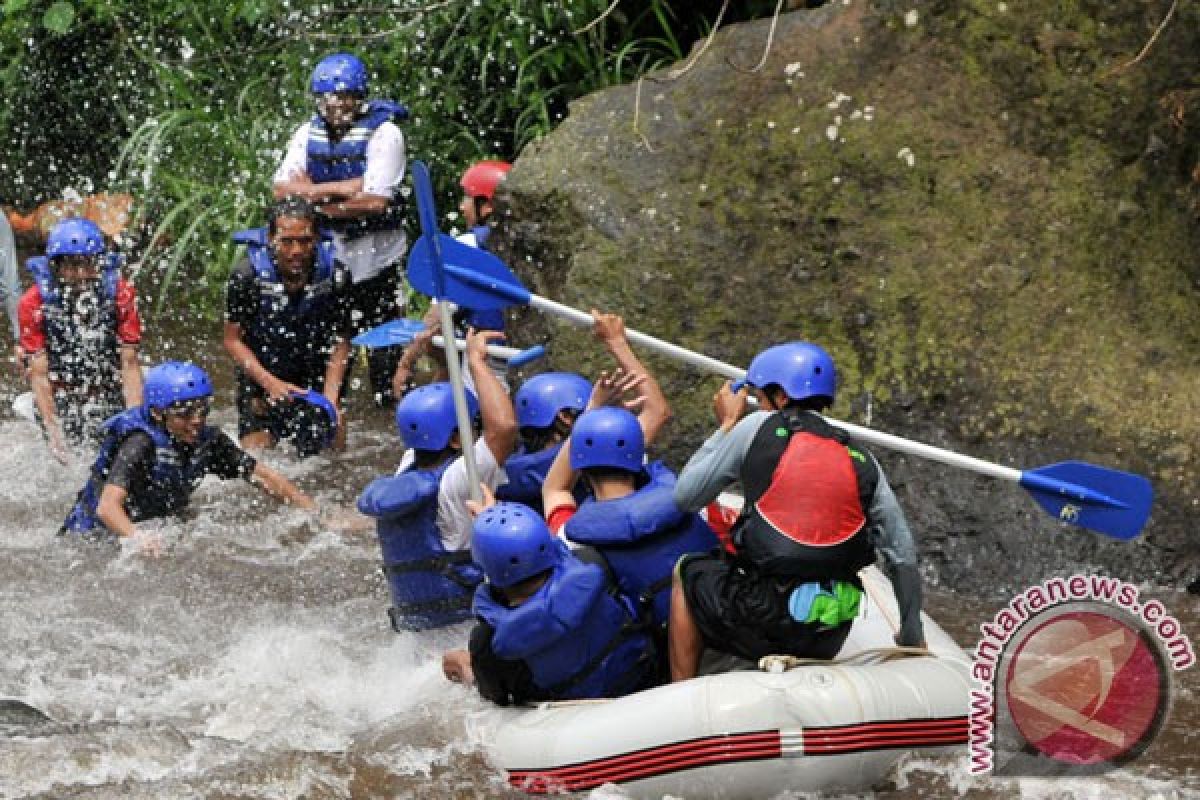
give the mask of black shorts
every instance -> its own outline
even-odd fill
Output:
[[[402,309],[398,268],[393,265],[386,268],[376,276],[352,285],[349,290],[349,305],[352,317],[351,324],[352,334],[355,335],[402,316]],[[403,346],[371,348],[368,352],[368,377],[377,405],[388,406],[393,402],[391,380],[404,350]]]
[[[333,429],[333,424],[324,411],[302,400],[295,400],[270,404],[263,389],[239,371],[237,377],[238,439],[250,434],[265,431],[269,433],[276,442],[287,441],[294,443],[300,456],[314,455],[322,450]]]
[[[757,575],[722,554],[685,556],[679,563],[678,568],[688,606],[707,647],[755,662],[766,655],[783,654],[806,658],[830,659],[835,656],[850,631],[850,622],[832,628],[797,622],[788,612],[788,597],[797,582]]]

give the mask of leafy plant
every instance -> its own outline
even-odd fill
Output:
[[[525,145],[550,131],[566,116],[570,101],[592,91],[629,80],[683,56],[686,45],[706,32],[722,3],[673,0],[623,1],[610,8],[610,0],[482,0],[350,2],[343,0],[233,0],[222,5],[163,0],[6,0],[0,20],[0,73],[8,102],[0,105],[0,127],[8,144],[0,168],[13,200],[28,205],[56,195],[68,184],[85,191],[122,188],[136,194],[140,286],[157,292],[154,308],[159,312],[186,293],[189,307],[213,310],[236,254],[229,237],[234,230],[261,224],[273,174],[292,130],[313,112],[305,84],[315,62],[328,53],[345,49],[361,55],[372,71],[372,94],[406,102],[413,114],[405,129],[409,156],[430,162],[444,209],[457,208],[457,176],[468,162],[487,156],[514,159]],[[759,13],[761,4],[749,3],[741,13]]]

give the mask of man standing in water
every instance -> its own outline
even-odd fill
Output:
[[[192,362],[166,362],[148,371],[145,384],[145,403],[113,417],[105,425],[105,437],[88,479],[60,532],[83,535],[107,532],[132,543],[150,556],[162,552],[161,536],[138,530],[136,522],[176,514],[188,505],[192,493],[207,473],[226,479],[241,477],[283,501],[315,513],[316,502],[284,477],[239,448],[224,432],[206,423],[213,391],[207,373]]]
[[[313,455],[335,440],[339,446],[344,438],[344,428],[337,407],[350,353],[347,314],[339,289],[344,273],[334,258],[330,242],[320,240],[313,207],[301,198],[287,198],[271,207],[267,227],[239,232],[233,239],[247,246],[247,258],[232,271],[228,282],[223,344],[236,365],[239,444],[247,448],[270,448],[283,438],[294,442],[301,457]]]
[[[119,276],[119,256],[107,251],[101,230],[89,220],[74,217],[57,223],[48,235],[46,255],[28,260],[35,284],[26,291],[18,305],[21,351],[29,360],[29,379],[37,410],[54,456],[64,463],[68,460],[67,443],[76,446],[99,439],[101,425],[109,416],[142,402],[142,375],[136,354],[142,331],[134,287]]]
[[[338,53],[320,60],[312,75],[310,87],[316,98],[317,113],[292,135],[283,161],[273,178],[276,199],[294,195],[314,203],[324,226],[334,231],[338,257],[350,270],[353,283],[349,291],[354,335],[400,316],[399,266],[408,247],[403,226],[403,204],[398,192],[404,174],[405,150],[403,135],[395,123],[408,117],[404,106],[387,100],[367,100],[368,82],[366,66],[352,54]],[[400,348],[379,348],[369,351],[369,376],[378,406],[392,403],[392,380]]]

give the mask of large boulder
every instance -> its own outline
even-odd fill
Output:
[[[1057,572],[1096,566],[1126,578],[1174,582],[1196,571],[1190,526],[1196,504],[1200,319],[1195,220],[1187,177],[1195,157],[1193,97],[1171,92],[1172,73],[1195,48],[1195,26],[1178,19],[1142,60],[1125,69],[1158,23],[1141,7],[1045,8],[991,2],[916,4],[839,0],[824,7],[726,28],[674,67],[579,100],[558,130],[520,155],[501,200],[500,250],[533,291],[571,305],[620,311],[630,326],[741,366],[767,344],[802,337],[829,348],[840,367],[841,391],[833,416],[1021,468],[1072,458],[1145,473],[1159,494],[1144,537],[1126,544],[1054,522],[1017,487],[876,448],[924,544],[929,578],[959,588],[1009,588]],[[720,381],[647,354],[677,411],[660,451],[679,467],[711,427],[710,399]],[[587,333],[525,313],[518,319],[518,337],[552,337],[553,366],[596,371],[605,363]]]

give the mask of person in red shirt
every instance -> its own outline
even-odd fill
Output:
[[[73,218],[59,222],[48,235],[46,255],[26,262],[35,281],[18,302],[21,353],[29,359],[29,379],[37,411],[54,456],[65,464],[69,459],[68,447],[99,443],[102,423],[112,415],[142,403],[142,377],[136,352],[143,332],[134,287],[119,275],[119,257],[107,250],[100,228],[85,218]]]

